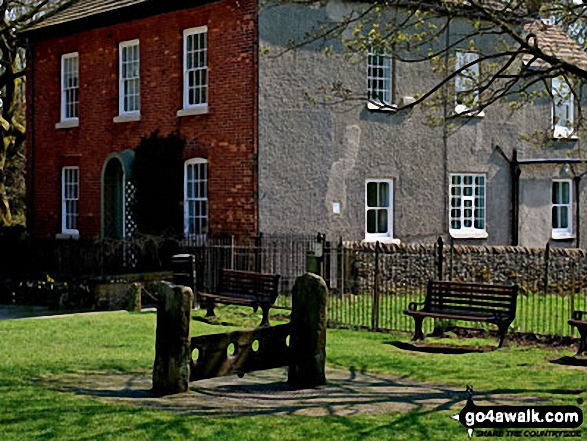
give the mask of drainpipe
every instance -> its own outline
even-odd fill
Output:
[[[574,192],[576,204],[575,221],[576,234],[575,243],[576,248],[580,248],[581,239],[580,235],[581,230],[580,225],[580,199],[579,195],[580,195],[579,191],[580,183],[583,173],[579,175],[573,177],[574,185]]]
[[[510,163],[510,168],[512,188],[512,226],[511,224],[512,232],[511,237],[512,246],[518,246],[519,240],[519,183],[521,172],[518,161],[517,150],[514,148],[512,159]]]

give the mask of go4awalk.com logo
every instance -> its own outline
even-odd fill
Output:
[[[469,397],[465,406],[459,413],[451,418],[460,422],[468,431],[469,437],[472,437],[474,432],[478,436],[541,438],[547,437],[566,438],[581,438],[581,430],[575,430],[583,424],[583,414],[581,408],[569,405],[561,406],[478,406],[472,401],[472,388],[466,387]]]

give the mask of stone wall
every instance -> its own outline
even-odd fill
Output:
[[[524,291],[545,293],[545,283],[548,283],[547,293],[567,294],[581,290],[587,285],[587,253],[581,249],[550,248],[548,258],[546,248],[533,248],[502,246],[478,246],[446,245],[443,249],[443,279],[495,283],[518,283]],[[363,290],[373,290],[376,268],[378,268],[380,284],[384,284],[390,290],[408,286],[423,288],[429,279],[438,277],[438,244],[421,244],[395,245],[353,242],[344,242],[344,261],[345,291],[357,293]]]

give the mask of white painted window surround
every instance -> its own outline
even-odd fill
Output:
[[[572,215],[573,211],[572,206],[572,181],[569,179],[557,179],[552,181],[552,239],[565,239],[573,237],[572,224]]]
[[[456,173],[450,175],[449,196],[449,232],[452,237],[457,238],[464,238],[481,239],[489,237],[486,230],[486,178],[485,174],[470,173]]]
[[[367,87],[368,91],[368,99],[367,108],[375,110],[393,110],[397,107],[393,105],[393,60],[391,56],[380,49],[375,48],[371,48],[368,54]]]
[[[61,233],[67,235],[78,235],[79,197],[80,176],[79,171],[79,167],[75,166],[68,166],[62,168],[61,178],[62,182],[62,212]]]
[[[574,128],[574,98],[570,86],[563,77],[557,77],[552,79],[552,90],[553,104],[552,108],[553,136],[555,138],[568,138],[573,134]]]
[[[181,116],[194,115],[208,113],[208,58],[207,54],[208,40],[207,26],[202,26],[184,30],[183,37],[183,107],[176,115]]]
[[[476,52],[461,50],[456,50],[456,70],[464,69],[455,77],[455,112],[459,114],[469,114],[472,108],[476,107],[479,102],[479,93],[478,84],[480,73],[479,63],[473,64],[467,68],[463,69],[467,65],[474,62],[479,59],[479,54]],[[470,116],[482,116],[482,114],[478,114],[470,113]]]
[[[61,60],[61,94],[60,121],[56,124],[56,128],[67,128],[79,126],[79,56],[78,52],[74,52],[62,55]]]
[[[140,120],[140,44],[138,39],[127,41],[119,43],[119,116],[115,118],[115,122],[123,122]]]
[[[205,239],[208,232],[208,164],[206,159],[200,158],[188,159],[184,164],[184,236],[199,239]]]
[[[367,179],[365,183],[365,241],[368,242],[399,243],[399,240],[393,238],[393,180],[389,179]]]

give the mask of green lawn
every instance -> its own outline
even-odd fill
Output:
[[[104,403],[88,395],[60,391],[48,384],[47,379],[84,372],[122,373],[144,375],[149,373],[154,359],[155,313],[144,312],[140,314],[112,313],[34,320],[0,321],[0,440],[54,439],[65,440],[161,440],[188,439],[239,440],[449,440],[468,439],[464,428],[449,418],[465,404],[460,403],[451,409],[421,408],[413,411],[374,415],[313,417],[264,415],[215,418]],[[548,404],[577,404],[577,400],[587,401],[587,368],[557,364],[548,362],[573,354],[572,348],[559,349],[511,346],[492,352],[452,355],[407,351],[397,347],[409,340],[409,336],[341,330],[328,330],[327,363],[330,367],[396,375],[414,380],[455,386],[459,389],[471,384],[476,391],[488,391],[546,398]],[[220,308],[217,323],[225,322],[231,326],[210,325],[193,320],[192,334],[221,332],[257,324],[261,316],[252,316],[250,308]],[[497,344],[495,339],[482,340],[428,339],[430,343],[480,346]],[[586,404],[581,404],[583,411],[587,410]]]

